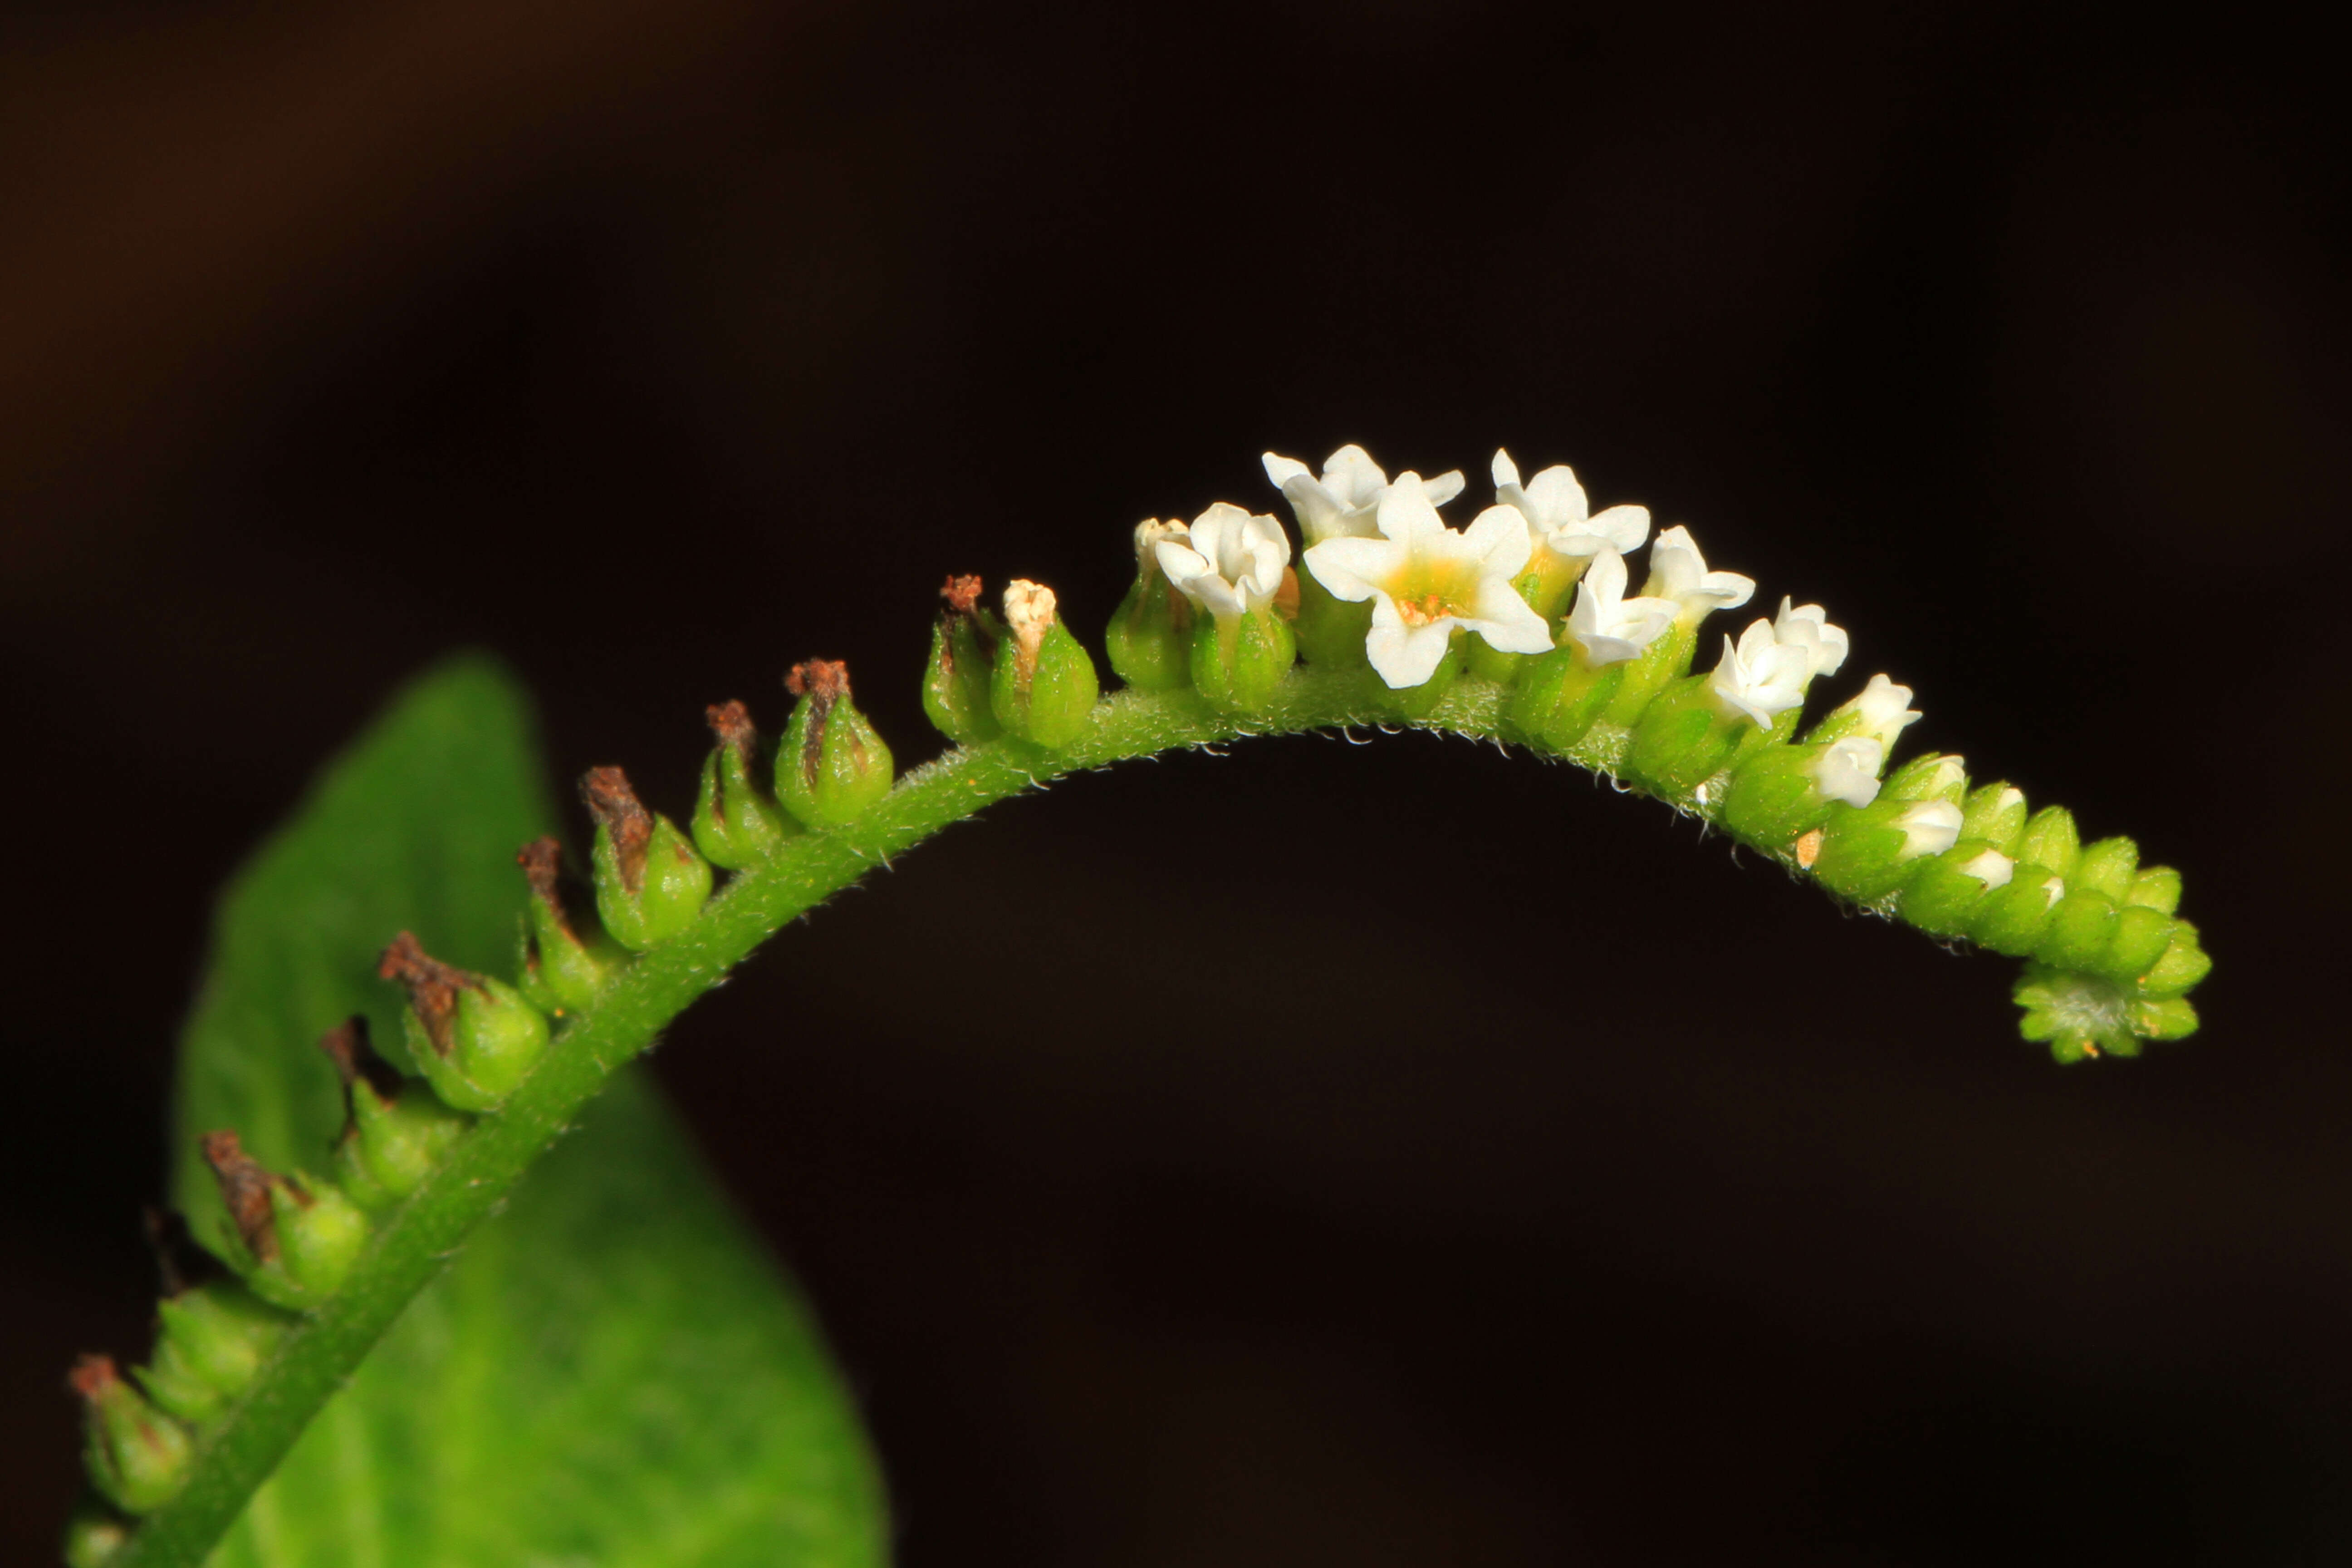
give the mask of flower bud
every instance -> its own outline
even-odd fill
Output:
[[[469,1124],[469,1117],[446,1104],[425,1082],[405,1079],[370,1047],[363,1020],[355,1016],[322,1037],[319,1044],[335,1066],[346,1091],[347,1124],[335,1151],[337,1184],[361,1207],[378,1211],[392,1206],[417,1188]]]
[[[521,848],[516,858],[525,871],[532,895],[525,916],[520,991],[532,1005],[551,1014],[586,1008],[627,963],[627,954],[598,929],[592,928],[583,938],[573,926],[562,894],[562,850],[554,837],[542,837]]]
[[[493,978],[467,972],[430,958],[410,932],[403,931],[383,953],[378,976],[402,984],[410,1004],[404,1016],[404,1038],[412,1061],[443,1100],[461,1110],[487,1111],[499,1105],[530,1071],[548,1046],[548,1019],[515,989]]]
[[[1195,611],[1190,600],[1170,580],[1158,563],[1156,549],[1160,542],[1186,543],[1190,537],[1189,526],[1180,521],[1150,520],[1138,525],[1134,533],[1138,574],[1106,630],[1106,649],[1113,670],[1127,685],[1149,691],[1178,689],[1192,680]]]
[[[710,865],[667,817],[647,812],[637,799],[622,769],[609,766],[591,769],[582,779],[582,797],[598,824],[592,860],[598,911],[605,931],[625,947],[641,952],[672,938],[690,925],[710,896],[714,879]]]
[[[1834,810],[1823,829],[1812,871],[1824,884],[1859,903],[1873,904],[1908,882],[1922,857],[1940,855],[1957,843],[1961,817],[1960,808],[1949,799],[1907,800],[1893,795],[1890,788],[1865,808]]]
[[[1891,755],[1903,731],[1923,716],[1908,707],[1914,696],[1913,689],[1895,683],[1884,673],[1874,675],[1864,691],[1823,718],[1805,738],[1810,742],[1826,742],[1850,735],[1867,736],[1878,740],[1885,752]]]
[[[1007,731],[1050,749],[1064,748],[1083,731],[1098,695],[1098,681],[1089,657],[1060,619],[1053,590],[1031,582],[1017,579],[1006,588],[1003,603],[1012,645],[995,667],[992,694],[994,715]]]
[[[1985,948],[2013,957],[2023,957],[2034,952],[2065,889],[2063,879],[2045,866],[2018,861],[2007,884],[1990,891],[1969,916],[1966,935]]]
[[[1622,681],[1627,666],[1623,661],[1595,667],[1576,642],[1565,638],[1551,652],[1522,658],[1514,674],[1504,709],[1506,720],[1519,739],[1558,753],[1567,753],[1591,733]]]
[[[1633,726],[1626,769],[1634,779],[1664,793],[1686,793],[1698,786],[1730,762],[1736,751],[1748,738],[1770,736],[1745,714],[1726,710],[1712,689],[1709,677],[1692,676],[1674,683],[1651,702]],[[1776,719],[1775,729],[1783,733],[1793,725],[1793,710]]]
[[[2051,910],[2049,923],[2033,950],[2033,956],[2054,968],[2084,973],[2095,973],[2115,933],[2118,911],[2114,900],[2100,892],[2071,885]]]
[[[2141,1038],[2155,1040],[2175,1040],[2194,1034],[2199,1026],[2199,1019],[2193,1005],[2184,999],[2176,997],[2163,1000],[2143,1001],[2134,1008],[2133,1032]]]
[[[714,866],[740,871],[772,858],[799,828],[753,780],[757,734],[745,706],[738,700],[707,708],[705,713],[718,743],[705,762],[692,824],[693,839],[700,851]]]
[[[1371,599],[1357,602],[1340,600],[1310,571],[1301,571],[1295,577],[1297,598],[1295,635],[1302,657],[1308,662],[1327,669],[1362,668],[1367,664],[1367,642],[1375,606]]]
[[[1992,783],[1970,790],[1963,804],[1963,838],[1983,841],[2005,853],[2013,855],[2029,812],[2024,794],[2006,783]]]
[[[222,1130],[203,1136],[202,1153],[218,1179],[232,1226],[232,1267],[238,1267],[254,1293],[274,1305],[296,1310],[310,1309],[340,1289],[369,1237],[369,1221],[335,1184],[302,1175],[281,1176],[268,1172],[243,1152],[236,1133]]]
[[[934,629],[929,663],[922,694],[926,714],[950,741],[961,746],[976,746],[1002,733],[991,705],[994,661],[1005,636],[1003,625],[978,602],[982,584],[977,575],[950,576],[940,593],[944,605]]]
[[[2186,920],[2176,920],[2173,932],[2164,953],[2139,981],[2139,989],[2145,997],[2162,999],[2177,997],[2196,986],[2210,972],[2212,962],[2200,947],[2197,929]]]
[[[1896,909],[1901,918],[1919,930],[1942,937],[1965,936],[1984,900],[2013,880],[2014,861],[1989,843],[1965,838],[1919,867],[1899,894]]]
[[[1633,659],[1624,663],[1617,689],[1602,711],[1599,722],[1624,727],[1633,726],[1643,714],[1653,699],[1673,683],[1686,677],[1696,648],[1696,623],[1679,619]]]
[[[1292,627],[1269,608],[1237,616],[1198,616],[1192,632],[1190,662],[1192,681],[1213,706],[1228,713],[1262,714],[1269,710],[1274,694],[1298,657]]]
[[[2025,824],[2013,852],[2018,860],[2047,867],[2056,875],[2072,879],[2079,855],[2079,841],[2072,815],[2064,807],[2052,806],[2034,814]]]
[[[2168,867],[2145,868],[2137,873],[2125,898],[2126,905],[2152,909],[2167,914],[2177,912],[2182,890],[2182,881],[2179,872]]]
[[[894,779],[892,753],[851,699],[846,664],[815,659],[794,667],[786,679],[787,689],[799,700],[776,758],[777,795],[786,810],[809,828],[832,828],[852,822],[889,794]]]
[[[1899,768],[1885,781],[1884,793],[1890,799],[1917,801],[1940,800],[1950,802],[1957,809],[1966,798],[1968,783],[1963,759],[1957,755],[1929,755],[1913,759]]]
[[[163,1299],[159,1306],[160,1327],[153,1353],[136,1376],[151,1399],[167,1413],[196,1426],[212,1420],[248,1387],[290,1321],[285,1315],[232,1280],[219,1279]]]
[[[191,1467],[193,1442],[187,1431],[176,1421],[154,1409],[132,1386],[121,1379],[110,1356],[83,1355],[70,1373],[69,1384],[85,1404],[86,1466],[95,1486],[109,1500],[131,1514],[145,1513],[161,1506],[177,1492]]]
[[[103,1568],[130,1539],[131,1524],[108,1507],[88,1500],[77,1509],[68,1526],[63,1545],[63,1558],[67,1568]]]
[[[2126,905],[2118,910],[2107,949],[2095,965],[2095,972],[2123,984],[2136,984],[2160,962],[2170,945],[2178,921],[2168,914],[2145,906]]]
[[[2129,893],[2137,870],[2137,847],[2132,839],[2116,836],[2084,847],[2069,879],[2074,889],[2096,891],[2120,902]]]

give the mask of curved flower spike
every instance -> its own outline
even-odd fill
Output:
[[[1553,647],[1546,622],[1513,590],[1512,582],[1533,551],[1527,529],[1514,508],[1488,508],[1463,532],[1445,528],[1418,474],[1405,472],[1385,492],[1377,509],[1378,537],[1335,537],[1311,546],[1303,558],[1308,570],[1337,599],[1374,605],[1366,652],[1370,663],[1391,689],[1412,689],[1429,681],[1447,651],[1454,629],[1476,631],[1498,652],[1541,653]]]
[[[1587,662],[1596,668],[1634,659],[1674,625],[1681,607],[1672,599],[1623,596],[1629,574],[1622,553],[1605,544],[1595,555],[1578,588],[1577,597],[1567,619],[1567,633],[1582,650]]]
[[[1746,714],[1760,728],[1769,729],[1776,715],[1801,705],[1811,675],[1811,653],[1806,643],[1780,641],[1772,623],[1759,618],[1748,626],[1736,645],[1727,635],[1724,639],[1724,655],[1710,680],[1711,689],[1726,706]]]
[[[1291,504],[1306,543],[1310,546],[1330,538],[1375,536],[1379,531],[1375,513],[1390,485],[1387,475],[1360,447],[1350,443],[1326,458],[1319,479],[1304,463],[1268,451],[1261,456],[1266,474]],[[1423,488],[1431,505],[1442,506],[1462,493],[1465,479],[1457,469],[1423,481]]]
[[[1153,545],[1159,567],[1175,588],[1195,605],[1215,616],[1234,616],[1265,609],[1276,597],[1292,554],[1288,538],[1273,515],[1250,513],[1239,506],[1219,501],[1207,509],[1190,525],[1188,543],[1181,523],[1174,537],[1163,538]]]
[[[1572,560],[1588,560],[1609,549],[1623,554],[1639,548],[1649,537],[1651,520],[1648,509],[1635,505],[1613,506],[1590,515],[1586,492],[1569,466],[1559,465],[1542,469],[1525,486],[1507,451],[1498,448],[1490,468],[1498,502],[1516,508],[1524,517],[1535,545]]]
[[[1810,678],[1834,674],[1846,659],[1850,644],[1846,631],[1828,622],[1825,610],[1818,605],[1791,607],[1790,599],[1785,595],[1773,628],[1776,637],[1780,644],[1804,647],[1807,654]]]
[[[1740,574],[1710,571],[1686,526],[1677,525],[1660,531],[1650,549],[1651,574],[1643,590],[1643,595],[1675,600],[1680,607],[1681,619],[1693,624],[1713,611],[1743,606],[1753,595],[1755,581]]]

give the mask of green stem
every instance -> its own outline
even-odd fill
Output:
[[[1098,705],[1081,736],[1058,752],[1007,739],[953,752],[905,776],[884,801],[845,828],[793,838],[773,860],[736,876],[686,932],[635,959],[592,1008],[571,1018],[536,1070],[496,1113],[484,1118],[418,1190],[381,1222],[343,1289],[289,1331],[241,1403],[207,1431],[184,1490],[144,1519],[109,1568],[181,1568],[200,1563],[315,1416],[419,1291],[425,1288],[615,1069],[644,1050],[672,1019],[788,922],[902,851],[992,803],[1072,771],[1242,736],[1398,722],[1369,672],[1307,669],[1283,681],[1273,713],[1243,722],[1214,712],[1192,691],[1118,694]],[[1482,738],[1496,736],[1502,688],[1466,680],[1413,727]]]

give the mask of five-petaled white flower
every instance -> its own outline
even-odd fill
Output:
[[[1517,468],[1505,449],[1496,450],[1491,470],[1498,502],[1514,508],[1524,516],[1534,546],[1574,561],[1589,560],[1605,549],[1623,554],[1639,548],[1648,538],[1651,520],[1646,507],[1621,504],[1591,515],[1586,492],[1569,466],[1559,465],[1542,469],[1523,486]]]
[[[1511,586],[1533,550],[1527,530],[1516,510],[1499,506],[1486,510],[1463,532],[1445,527],[1419,476],[1407,471],[1387,489],[1376,510],[1377,537],[1329,537],[1307,548],[1303,558],[1307,570],[1338,599],[1374,604],[1366,649],[1370,663],[1391,689],[1414,688],[1428,681],[1443,659],[1455,628],[1477,632],[1498,652],[1541,653],[1553,646],[1545,622]]]
[[[1759,618],[1749,625],[1736,643],[1727,635],[1723,656],[1710,679],[1711,689],[1724,704],[1745,714],[1760,728],[1769,728],[1776,715],[1801,705],[1811,675],[1810,654],[1805,643],[1780,641],[1772,623]]]
[[[1278,593],[1292,550],[1286,534],[1271,514],[1252,514],[1233,503],[1218,502],[1207,508],[1189,527],[1189,543],[1168,540],[1156,544],[1156,559],[1171,584],[1194,604],[1216,616],[1235,616],[1264,609]]]
[[[1326,458],[1319,479],[1304,463],[1268,451],[1261,456],[1265,470],[1290,503],[1308,547],[1330,538],[1374,536],[1378,531],[1376,510],[1391,485],[1386,474],[1361,447],[1350,443]],[[1422,482],[1428,503],[1440,507],[1460,494],[1465,482],[1459,470],[1451,470]]]
[[[1802,646],[1807,652],[1810,677],[1833,675],[1845,660],[1850,645],[1847,632],[1827,621],[1826,611],[1818,604],[1791,607],[1790,599],[1785,595],[1773,626],[1777,640],[1785,645]]]
[[[1914,696],[1912,689],[1894,683],[1885,674],[1874,674],[1863,692],[1841,709],[1841,712],[1851,710],[1858,716],[1857,733],[1873,735],[1890,750],[1905,728],[1922,718],[1921,713],[1907,707]]]
[[[1643,595],[1675,600],[1683,619],[1693,624],[1716,609],[1738,608],[1748,602],[1756,586],[1754,580],[1740,574],[1710,571],[1686,527],[1677,524],[1660,532],[1650,549],[1651,574],[1643,590]]]
[[[1885,747],[1874,736],[1846,736],[1832,742],[1813,765],[1812,773],[1822,796],[1857,807],[1869,805],[1880,793],[1879,774],[1885,763]]]
[[[1613,548],[1603,545],[1578,586],[1577,597],[1567,618],[1567,631],[1582,650],[1587,660],[1595,667],[1633,659],[1674,625],[1680,608],[1675,600],[1623,596],[1629,574],[1622,556]]]

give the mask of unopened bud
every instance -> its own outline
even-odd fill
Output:
[[[68,1526],[62,1548],[66,1568],[104,1568],[131,1539],[131,1523],[112,1510],[94,1501],[87,1501],[77,1509]]]
[[[1160,542],[1187,543],[1190,528],[1181,521],[1151,520],[1137,525],[1134,535],[1138,566],[1137,576],[1106,629],[1106,648],[1112,668],[1126,684],[1147,691],[1180,689],[1193,679],[1195,609],[1189,599],[1172,584],[1159,565],[1155,550]]]
[[[1989,893],[1970,915],[1966,935],[1984,947],[2012,957],[2024,957],[2035,951],[2066,888],[2063,878],[2045,866],[2020,860],[2014,864],[2009,882]]]
[[[2117,905],[2103,893],[2069,885],[2069,889],[2051,910],[2050,922],[2034,949],[2034,957],[2058,969],[2079,973],[2095,972],[2113,938],[2118,916]]]
[[[378,975],[403,984],[410,1005],[404,1016],[404,1040],[413,1062],[443,1100],[461,1110],[483,1111],[494,1109],[519,1085],[546,1049],[549,1037],[548,1019],[511,985],[433,960],[405,931],[383,952]]]
[[[2137,871],[2138,850],[2135,842],[2128,837],[2117,837],[2102,839],[2084,847],[2069,880],[2074,888],[2099,892],[2119,902],[2127,898]]]
[[[2072,814],[2061,806],[2049,806],[2035,814],[2025,824],[2013,852],[2019,860],[2047,867],[2058,876],[2072,879],[2080,855],[2079,839]]]
[[[813,659],[794,667],[786,679],[787,690],[799,699],[776,758],[776,794],[787,811],[810,828],[839,827],[855,820],[888,795],[895,777],[892,752],[853,701],[845,663]]]
[[[1016,580],[1007,587],[1003,602],[1011,640],[997,660],[992,692],[992,710],[1005,731],[1049,749],[1065,747],[1082,731],[1100,691],[1092,661],[1059,616],[1054,591],[1033,582]]]
[[[1969,783],[1963,757],[1930,754],[1913,759],[1897,769],[1885,780],[1884,793],[1890,799],[1915,801],[1945,800],[1958,807],[1967,797]]]
[[[2030,809],[2023,793],[2003,781],[1975,787],[1968,794],[1963,804],[1963,837],[1985,842],[2013,856]]]
[[[1202,616],[1193,627],[1190,660],[1192,681],[1213,706],[1230,713],[1262,714],[1269,710],[1274,694],[1298,658],[1292,626],[1270,607],[1234,616]]]
[[[274,1305],[298,1310],[312,1308],[339,1290],[366,1242],[370,1226],[365,1215],[334,1184],[301,1175],[282,1176],[268,1172],[243,1152],[236,1133],[221,1130],[204,1136],[200,1146],[220,1185],[232,1226],[235,1258],[254,1293]]]
[[[68,1384],[85,1405],[86,1463],[91,1480],[104,1496],[129,1513],[145,1513],[161,1506],[177,1492],[191,1467],[193,1442],[187,1431],[176,1421],[153,1408],[137,1390],[121,1379],[110,1356],[85,1355],[74,1366]]]
[[[194,1425],[207,1423],[247,1390],[291,1321],[234,1280],[221,1279],[164,1298],[159,1305],[160,1328],[151,1362],[135,1374],[151,1399],[164,1411]]]
[[[1004,638],[1004,628],[979,601],[983,584],[978,575],[950,576],[940,593],[943,606],[935,626],[922,698],[926,713],[943,734],[959,746],[975,746],[995,738],[1002,731],[991,706],[994,665]]]
[[[1565,638],[1550,652],[1522,659],[1514,672],[1504,712],[1519,738],[1557,753],[1565,753],[1584,740],[1607,709],[1623,678],[1626,667],[1622,662],[1594,667],[1573,639]]]
[[[1890,788],[1866,807],[1834,810],[1824,826],[1812,871],[1826,885],[1857,902],[1872,905],[1906,884],[1918,868],[1915,863],[1925,857],[1939,855],[1956,846],[1961,817],[1960,808],[1949,799],[1906,800],[1893,795]]]
[[[690,925],[711,893],[714,879],[710,865],[668,818],[646,811],[621,768],[606,766],[591,769],[582,780],[582,797],[597,823],[593,861],[598,913],[608,934],[625,947],[641,952],[672,938]]]
[[[2126,905],[2118,910],[2107,949],[2094,966],[2095,972],[2122,983],[2136,984],[2155,967],[2169,948],[2178,921],[2168,914],[2145,906]]]
[[[520,991],[532,1005],[550,1014],[586,1008],[627,963],[627,954],[595,925],[583,934],[573,924],[562,893],[562,847],[552,837],[543,837],[520,849],[516,858],[524,870],[532,894],[525,916]]]
[[[1981,904],[1996,891],[2008,886],[2014,877],[2014,861],[1983,840],[1964,838],[1916,868],[1901,890],[1896,908],[1902,919],[1920,930],[1941,937],[1958,937],[1967,934]]]
[[[469,1124],[469,1118],[444,1102],[425,1082],[404,1079],[370,1047],[363,1020],[354,1017],[322,1037],[319,1045],[332,1061],[344,1086],[348,1113],[346,1127],[335,1151],[337,1184],[362,1208],[379,1210],[392,1206],[417,1188]]]
[[[730,870],[741,870],[772,858],[799,828],[755,782],[756,731],[745,706],[738,700],[707,708],[706,716],[718,742],[704,764],[692,825],[694,842],[709,862]]]
[[[2177,912],[2182,891],[2182,879],[2179,872],[2170,867],[2145,868],[2137,872],[2125,899],[2126,904],[2152,909],[2167,914]]]
[[[1636,780],[1665,794],[1687,794],[1726,765],[1747,735],[1762,732],[1747,716],[1726,711],[1714,694],[1708,676],[1693,676],[1673,683],[1653,700],[1633,726],[1626,769]]]
[[[2198,930],[2188,921],[2176,921],[2173,934],[2164,953],[2139,982],[2139,989],[2145,996],[2161,999],[2179,996],[2198,984],[2210,972],[2213,963],[2200,946]]]

